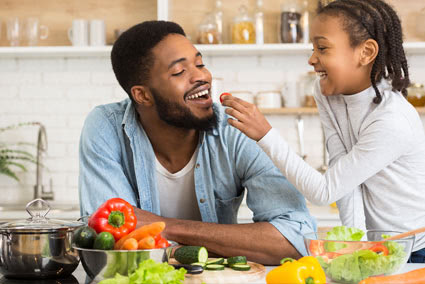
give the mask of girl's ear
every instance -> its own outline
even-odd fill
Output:
[[[379,46],[377,42],[373,39],[368,39],[362,44],[360,56],[360,64],[364,66],[369,64],[374,61],[378,54],[379,50]]]
[[[146,86],[138,85],[136,85],[131,88],[132,99],[137,103],[137,104],[145,106],[152,106],[154,102],[153,98],[149,90]]]

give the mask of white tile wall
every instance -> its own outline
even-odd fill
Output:
[[[88,112],[96,105],[122,100],[127,96],[117,83],[110,65],[109,57],[59,58],[0,58],[0,127],[27,121],[39,121],[46,126],[48,138],[48,151],[45,163],[48,169],[44,177],[45,185],[51,178],[56,200],[62,203],[78,203],[78,144],[81,127]],[[263,90],[281,89],[286,78],[296,78],[311,69],[307,63],[308,55],[273,55],[263,56],[228,56],[206,57],[205,61],[214,76],[223,78],[223,90],[249,90],[256,92]],[[20,183],[4,176],[0,176],[0,203],[25,202],[32,199],[35,180],[35,167],[30,165],[28,172],[19,172]],[[304,120],[307,160],[313,167],[320,167],[322,160],[322,136],[318,116],[306,115]],[[268,117],[272,125],[278,129],[294,148],[298,151],[297,134],[295,126],[295,116],[269,115]],[[14,142],[19,141],[36,142],[37,129],[33,127],[27,127],[16,130],[0,133],[0,141]],[[415,55],[410,58],[412,78],[418,82],[425,83],[425,55]],[[27,149],[35,153],[34,146]]]

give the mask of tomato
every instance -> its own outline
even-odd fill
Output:
[[[311,240],[310,242],[309,249],[312,256],[323,255],[325,252],[324,246],[324,242],[321,240]]]
[[[377,244],[368,249],[374,252],[379,253],[383,255],[388,255],[389,251],[387,247],[385,245],[381,244]]]
[[[162,238],[156,243],[155,248],[164,248],[170,246],[170,245],[166,239],[164,238]]]
[[[220,103],[224,102],[223,101],[222,96],[228,95],[232,95],[229,93],[227,93],[225,92],[221,94],[219,98],[220,99]]]
[[[161,234],[159,234],[154,237],[155,243],[156,244],[161,238],[162,240],[162,238]]]

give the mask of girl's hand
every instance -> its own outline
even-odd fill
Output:
[[[220,96],[220,98],[222,105],[228,107],[225,111],[226,113],[235,118],[236,119],[229,118],[228,123],[232,126],[238,129],[253,140],[258,141],[265,136],[272,127],[261,113],[256,106],[231,95],[226,93],[225,95]]]

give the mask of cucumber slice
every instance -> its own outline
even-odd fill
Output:
[[[196,263],[191,263],[191,265],[193,265],[205,267],[206,263],[202,262],[194,262]]]
[[[209,260],[206,263],[206,265],[213,264],[223,264],[224,262],[224,258],[217,258]]]
[[[235,264],[230,267],[234,270],[241,271],[247,271],[251,269],[250,265],[246,264]]]
[[[208,270],[220,271],[225,269],[225,266],[220,264],[209,264],[211,265],[207,265],[206,264],[205,269]]]
[[[183,246],[175,250],[174,256],[176,260],[183,264],[189,264],[197,262],[205,263],[208,259],[208,252],[206,248],[205,247],[197,246]]]
[[[236,257],[231,257],[227,258],[227,262],[229,266],[233,266],[235,264],[247,264],[247,261],[246,256],[234,256]]]

